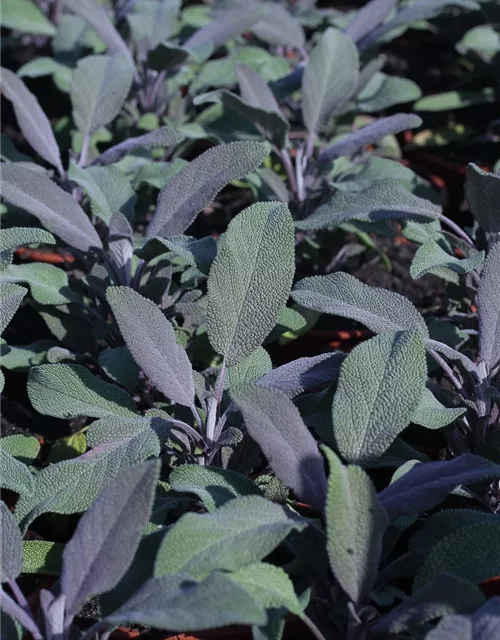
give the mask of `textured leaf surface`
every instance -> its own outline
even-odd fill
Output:
[[[474,216],[483,229],[488,232],[495,233],[500,232],[500,217],[498,214],[498,204],[500,201],[500,176],[484,171],[471,162],[466,169],[466,195],[469,205]]]
[[[106,375],[126,388],[129,392],[133,392],[137,384],[139,376],[139,368],[126,346],[120,346],[106,349],[99,354],[99,363]]]
[[[359,71],[359,58],[357,49],[352,39],[340,31],[329,27],[325,32],[311,54],[303,74],[302,83],[302,109],[304,121],[308,130],[312,132],[316,132],[327,124],[329,118],[337,113],[354,92],[357,86]]]
[[[79,416],[100,417],[111,415],[117,415],[125,417],[134,417],[136,413],[134,401],[125,391],[96,377],[83,366],[59,363],[42,365],[31,369],[29,374],[27,390],[32,405],[40,413],[66,419]]]
[[[263,109],[270,112],[274,112],[281,115],[281,111],[277,101],[267,82],[252,68],[247,65],[240,63],[236,67],[241,96],[249,105]]]
[[[449,573],[470,580],[476,584],[480,583],[489,578],[499,575],[500,571],[500,522],[496,519],[489,522],[478,522],[462,527],[446,536],[437,542],[426,557],[414,581],[413,590],[418,590],[438,575],[442,573]]]
[[[410,274],[413,279],[417,279],[437,268],[446,268],[460,275],[465,274],[477,268],[484,261],[484,251],[478,252],[469,258],[461,259],[455,257],[446,252],[435,240],[431,239],[419,247],[412,261],[410,268]]]
[[[349,462],[365,464],[381,456],[395,439],[408,425],[424,391],[427,378],[426,355],[423,341],[416,331],[404,331],[379,335],[355,347],[343,362],[332,407],[332,417],[334,437],[340,454]]]
[[[435,397],[429,389],[425,388],[421,397],[411,417],[412,422],[430,429],[438,429],[450,424],[465,413],[466,408],[448,408],[441,404]]]
[[[62,556],[64,548],[64,544],[41,540],[27,540],[23,542],[23,559],[22,572],[30,574],[52,575],[59,576],[61,571],[62,563]]]
[[[323,459],[319,452],[316,442],[304,423],[297,408],[285,394],[278,390],[255,385],[249,385],[234,392],[231,397],[241,411],[249,434],[259,445],[278,479],[286,486],[292,489],[298,498],[322,512],[325,504],[326,486],[326,478]]]
[[[178,144],[184,140],[184,135],[166,126],[142,135],[131,138],[111,147],[98,156],[93,162],[94,165],[106,165],[116,163],[122,158],[130,152],[140,148],[168,147]]]
[[[0,504],[0,578],[2,583],[8,580],[15,580],[21,572],[22,568],[22,555],[23,551],[22,542],[22,537],[16,520],[3,500]],[[2,467],[2,474],[6,472]]]
[[[54,305],[66,304],[72,302],[76,297],[69,287],[67,273],[63,270],[50,264],[33,263],[31,264],[13,264],[8,266],[2,273],[2,279],[7,282],[22,283],[27,284],[31,292],[32,298],[41,304]]]
[[[22,462],[17,459],[2,447],[0,450],[0,457],[2,472],[0,478],[0,487],[7,489],[19,494],[30,494],[33,488],[33,475],[27,466]]]
[[[0,283],[0,333],[2,333],[9,324],[20,305],[27,292],[25,288],[12,283]]]
[[[323,447],[330,469],[326,503],[327,551],[333,573],[346,593],[355,605],[362,604],[368,597],[376,579],[381,550],[382,537],[387,525],[387,518],[383,508],[378,504],[376,492],[368,476],[361,468],[354,465],[344,466],[336,455],[328,447]]]
[[[459,615],[451,615],[447,616],[431,631],[426,636],[426,640],[489,640],[500,635],[500,598],[494,597],[489,600],[471,616]]]
[[[105,619],[109,624],[114,625],[126,623],[151,626],[155,628],[183,631],[194,631],[203,629],[224,627],[232,624],[263,625],[267,619],[263,606],[250,595],[248,591],[233,582],[228,575],[216,572],[200,583],[189,580],[189,576],[182,575],[153,578],[149,580],[119,609]]]
[[[343,353],[329,353],[316,356],[300,358],[279,367],[267,373],[258,380],[257,384],[279,390],[286,394],[290,399],[304,392],[313,390],[324,384],[337,378],[340,372],[341,365],[345,357]]]
[[[254,34],[261,40],[271,45],[278,46],[282,46],[303,47],[305,43],[305,35],[299,21],[288,12],[284,6],[271,2],[267,2],[260,5],[267,9],[267,15],[256,23],[251,29]]]
[[[76,458],[49,465],[36,474],[32,493],[21,497],[17,503],[14,515],[23,528],[27,528],[32,521],[40,515],[47,512],[69,514],[85,511],[89,507],[109,481],[121,471],[160,453],[160,448],[157,436],[152,431],[140,433],[133,437],[123,441],[108,443],[95,448],[83,455]]]
[[[40,450],[40,443],[36,437],[32,436],[28,436],[21,434],[17,434],[9,436],[3,436],[0,440],[0,448],[16,458],[25,464],[31,464],[37,456]]]
[[[260,496],[247,496],[232,500],[211,513],[205,514],[188,513],[181,517],[164,538],[156,559],[155,576],[159,576],[181,572],[195,579],[201,579],[218,569],[232,571],[261,560],[277,547],[292,530],[301,530],[305,524],[301,518],[293,515],[286,508],[271,502]]]
[[[363,324],[375,333],[413,329],[417,330],[422,337],[428,337],[427,326],[423,318],[414,305],[406,298],[396,293],[381,288],[377,288],[366,285],[347,273],[338,272],[324,276],[306,278],[298,282],[291,294],[293,299],[304,307],[309,308],[322,312],[349,318],[357,321]]]
[[[356,42],[361,40],[386,19],[397,4],[397,0],[372,0],[357,11],[355,16],[346,29],[346,33]]]
[[[2,5],[2,27],[11,29],[25,33],[31,33],[39,35],[53,36],[56,32],[56,28],[31,0],[3,0]]]
[[[10,70],[2,67],[1,72],[1,80],[2,94],[12,103],[19,126],[26,140],[42,158],[58,169],[59,173],[63,175],[63,170],[59,148],[57,144],[49,121],[34,95],[30,92],[22,80]]]
[[[78,523],[76,531],[65,547],[63,558],[63,569],[61,577],[61,588],[66,597],[66,610],[69,615],[75,615],[83,603],[91,597],[113,589],[129,568],[139,544],[143,530],[150,518],[160,471],[160,462],[156,460],[132,467],[121,473],[110,482]]]
[[[2,165],[2,196],[9,202],[27,211],[33,215],[50,231],[70,245],[86,253],[92,247],[102,248],[101,240],[84,211],[72,197],[69,193],[62,190],[45,175],[30,170],[12,163]]]
[[[43,243],[48,244],[55,244],[56,241],[53,235],[44,230],[33,227],[11,227],[13,228],[3,229],[1,235],[1,266],[2,270],[12,262],[12,255],[15,250],[19,248],[27,245]]]
[[[478,456],[470,454],[463,454],[449,461],[428,462],[416,465],[397,480],[393,482],[379,494],[379,499],[389,515],[391,520],[404,515],[411,515],[421,513],[440,503],[452,490],[461,485],[465,486],[500,476],[500,466]]]
[[[270,356],[264,348],[260,347],[249,356],[237,364],[228,368],[226,374],[224,388],[236,388],[240,385],[256,381],[267,373],[272,370],[272,362]]]
[[[214,147],[199,156],[177,174],[159,194],[155,213],[147,231],[148,236],[166,236],[182,234],[192,223],[199,212],[212,201],[220,190],[233,180],[243,178],[251,171],[260,166],[269,153],[269,147],[263,143],[248,141],[242,141]]]
[[[79,61],[72,77],[71,94],[71,100],[73,108],[73,118],[82,135],[87,136],[110,123],[118,114],[128,94],[132,83],[133,73],[129,58],[121,54],[116,54],[112,56],[88,56]]]
[[[500,242],[496,242],[489,250],[481,276],[477,297],[479,329],[479,347],[480,355],[490,371],[500,364]]]
[[[247,495],[261,495],[260,489],[250,480],[243,475],[229,470],[225,470],[217,467],[203,467],[198,465],[184,464],[174,469],[169,477],[169,482],[173,490],[182,493],[191,493],[198,496],[208,511],[212,511],[234,498]]]
[[[174,329],[156,304],[128,287],[112,287],[107,289],[107,298],[129,350],[135,360],[156,387],[168,398],[174,402],[190,407],[194,405],[194,384],[191,364],[187,355],[183,348],[177,344]]]
[[[338,192],[325,204],[321,206],[309,217],[294,224],[297,228],[305,230],[317,230],[332,225],[337,226],[350,220],[375,221],[389,219],[424,221],[437,218],[441,212],[441,208],[427,200],[414,195],[408,191],[399,183],[393,180],[376,181],[376,183],[360,192]]]
[[[232,365],[250,355],[264,340],[275,325],[281,310],[285,304],[289,294],[294,272],[294,238],[292,218],[286,205],[274,203],[258,203],[246,209],[232,220],[227,231],[219,241],[218,253],[211,267],[208,284],[207,330],[212,347],[225,357],[228,365]]]
[[[172,236],[168,238],[149,238],[146,243],[141,249],[136,251],[137,255],[145,260],[149,260],[157,255],[161,255],[169,250],[183,259],[188,264],[195,267],[204,275],[208,275],[212,263],[217,254],[217,245],[214,239],[209,236],[199,239],[188,236]]]

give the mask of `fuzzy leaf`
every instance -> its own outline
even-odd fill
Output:
[[[27,540],[23,542],[23,559],[22,572],[30,574],[52,575],[59,576],[61,571],[62,563],[62,557],[64,548],[64,544],[40,540]]]
[[[96,377],[87,369],[80,365],[60,364],[47,364],[35,367],[30,370],[27,387],[28,395],[34,408],[42,414],[67,419],[79,416],[100,417],[115,415],[126,417],[135,417],[136,413],[134,401],[125,391]]]
[[[0,448],[16,458],[21,462],[27,465],[32,464],[40,450],[40,443],[36,437],[32,436],[28,436],[21,434],[17,434],[9,436],[5,436],[0,439]]]
[[[129,392],[133,393],[137,384],[139,376],[139,367],[131,355],[127,347],[121,345],[120,347],[108,348],[103,351],[99,354],[99,363],[106,375],[126,388]]]
[[[466,408],[448,408],[442,405],[435,397],[429,389],[425,388],[417,406],[416,406],[411,417],[411,422],[425,427],[431,429],[439,429],[450,424],[465,413]]]
[[[11,490],[20,495],[25,494],[31,494],[33,487],[33,475],[27,466],[1,447],[0,450],[0,457],[2,472],[0,479],[0,486],[5,489]]]
[[[272,370],[272,361],[267,351],[263,348],[259,347],[245,359],[235,365],[228,367],[225,380],[224,388],[236,388],[240,385],[256,381],[267,373]]]
[[[167,533],[158,552],[155,565],[155,576],[169,575],[182,572],[185,576],[195,579],[203,579],[215,570],[233,571],[260,560],[265,557],[280,544],[292,530],[302,530],[306,524],[303,520],[290,512],[286,508],[271,502],[260,496],[247,496],[231,500],[211,513],[202,514],[188,513],[181,517]]]
[[[466,174],[466,196],[471,210],[474,216],[483,229],[487,232],[496,233],[500,233],[500,217],[499,213],[500,191],[500,176],[493,173],[485,172],[474,164],[470,163],[467,167]]]
[[[195,394],[192,367],[186,352],[176,341],[175,333],[172,326],[156,304],[128,287],[109,287],[106,293],[107,298],[124,339],[130,352],[137,363],[152,382],[168,399],[188,407],[193,407]]]
[[[64,175],[59,148],[56,141],[49,121],[34,95],[30,92],[22,80],[10,70],[2,67],[1,72],[1,82],[2,94],[12,103],[19,126],[26,140],[37,153],[45,160],[57,168],[60,174]]]
[[[54,513],[71,514],[86,511],[110,480],[120,472],[150,457],[160,455],[160,446],[156,434],[151,431],[144,431],[126,440],[104,444],[76,458],[52,464],[40,470],[34,477],[34,489],[29,495],[22,495],[16,505],[15,516],[24,530],[41,514],[50,512]]]
[[[344,466],[332,450],[323,445],[323,450],[327,458],[330,469],[326,502],[327,551],[333,573],[346,593],[356,606],[362,604],[369,596],[377,576],[383,534],[388,524],[386,514],[378,502],[376,492],[368,476],[361,468],[354,465]]]
[[[166,126],[137,137],[129,138],[118,144],[111,147],[98,156],[92,163],[94,165],[107,165],[115,163],[125,156],[130,152],[140,148],[169,147],[180,143],[185,139],[184,135]]]
[[[379,499],[388,513],[391,520],[404,515],[416,515],[428,510],[440,502],[454,489],[461,485],[465,486],[495,478],[500,476],[500,466],[478,456],[470,454],[463,454],[451,460],[431,462],[416,464],[400,478],[393,482],[379,494]]]
[[[231,397],[242,413],[248,433],[259,445],[278,479],[285,485],[293,490],[297,497],[321,512],[324,508],[326,489],[326,479],[323,460],[316,442],[304,423],[297,408],[285,394],[278,390],[255,385],[249,385],[232,393]]]
[[[66,544],[63,556],[63,568],[61,578],[61,588],[66,597],[66,607],[67,616],[75,615],[83,603],[91,597],[108,591],[115,587],[129,568],[139,544],[143,530],[150,518],[160,471],[160,461],[156,460],[126,469],[110,482],[81,519],[70,541]]]
[[[341,364],[345,357],[344,353],[327,353],[317,356],[300,358],[270,371],[259,379],[256,384],[280,390],[291,399],[304,392],[313,390],[337,378],[340,372]]]
[[[173,490],[182,493],[189,493],[197,495],[203,503],[207,510],[211,512],[234,498],[247,495],[261,495],[260,489],[250,480],[243,475],[232,471],[214,467],[185,464],[174,469],[169,476],[169,482]]]
[[[68,304],[75,300],[76,296],[69,287],[67,273],[63,270],[50,264],[33,263],[29,264],[13,264],[8,266],[1,274],[2,280],[6,282],[21,283],[27,284],[34,300],[45,305],[57,305]]]
[[[460,275],[465,274],[475,269],[482,264],[485,255],[484,251],[478,252],[469,258],[463,259],[456,258],[448,253],[434,240],[430,239],[419,247],[412,261],[410,268],[410,274],[413,279],[417,279],[437,268],[446,268]]]
[[[211,344],[216,351],[224,356],[228,365],[233,365],[250,355],[264,340],[275,325],[281,310],[285,304],[289,294],[294,272],[294,239],[292,218],[286,205],[279,203],[258,203],[246,209],[231,221],[226,232],[219,242],[217,255],[211,267],[208,283],[207,331]]]
[[[199,239],[188,236],[171,236],[167,238],[152,237],[148,239],[143,247],[135,252],[136,254],[147,261],[169,250],[180,257],[188,264],[195,267],[204,275],[208,275],[211,265],[217,254],[217,245],[214,239],[209,236]]]
[[[3,332],[10,322],[18,309],[23,299],[27,293],[27,289],[16,284],[2,282],[0,285],[0,334]]]
[[[355,16],[346,28],[345,33],[349,36],[356,42],[361,40],[380,24],[385,21],[397,4],[397,0],[371,0],[358,10]]]
[[[267,617],[261,604],[247,590],[234,583],[227,574],[215,572],[199,583],[190,580],[186,575],[179,575],[153,578],[144,583],[125,604],[105,619],[110,626],[121,624],[135,624],[162,629],[176,630],[184,632],[223,627],[233,624],[260,625],[266,623]]]
[[[40,10],[32,0],[2,0],[2,27],[8,29],[12,29],[20,32],[40,35],[51,36],[56,34],[56,28]]]
[[[426,640],[490,640],[500,635],[500,598],[494,597],[489,600],[471,616],[459,615],[451,615],[447,616],[431,631],[426,636]]]
[[[2,501],[0,504],[0,580],[2,583],[9,580],[15,580],[21,572],[22,568],[22,555],[23,551],[22,540],[22,536],[16,521],[6,504]],[[6,472],[2,466],[2,475]]]
[[[251,171],[260,166],[269,153],[269,147],[263,143],[248,141],[243,141],[217,146],[203,153],[178,173],[159,194],[155,213],[147,231],[149,237],[158,235],[164,237],[181,234],[191,225],[199,211],[212,202],[219,191],[233,180],[243,178]]]
[[[491,371],[500,365],[500,242],[496,242],[489,250],[483,269],[477,294],[478,319],[479,325],[479,352],[481,357],[485,362],[488,370]]]
[[[53,235],[44,230],[33,227],[14,227],[3,229],[1,235],[1,261],[0,268],[2,269],[8,266],[12,261],[14,251],[21,247],[33,244],[45,243],[46,244],[55,244],[56,241]]]
[[[380,118],[360,129],[356,130],[330,145],[319,154],[318,161],[321,163],[331,162],[334,158],[342,156],[351,156],[359,150],[377,142],[388,135],[394,135],[403,131],[420,127],[422,124],[422,120],[418,115],[399,113],[384,118]]]
[[[91,247],[102,248],[102,243],[96,231],[85,213],[71,195],[60,188],[45,175],[30,170],[12,163],[2,165],[2,196],[9,202],[27,211],[36,217],[48,230],[71,246],[84,252],[88,252]]]
[[[129,58],[119,53],[112,56],[88,56],[79,61],[72,77],[71,94],[71,100],[73,108],[73,118],[79,130],[83,136],[88,136],[111,122],[118,114],[129,92],[132,83],[133,73]]]
[[[260,6],[267,9],[267,15],[252,26],[251,30],[256,37],[270,45],[279,46],[290,46],[298,48],[305,46],[305,36],[302,27],[297,19],[295,18],[282,6],[273,2],[260,3]]]
[[[330,28],[325,31],[320,40],[312,52],[305,68],[302,80],[302,109],[304,121],[309,132],[317,132],[326,125],[330,117],[336,114],[352,95],[357,87],[359,72],[359,57],[357,49],[352,39],[340,31]]]
[[[85,20],[94,29],[101,40],[103,41],[110,52],[124,54],[129,60],[132,66],[132,58],[127,45],[113,25],[104,6],[92,0],[64,0],[64,4],[73,12]]]
[[[357,321],[363,324],[375,333],[390,332],[411,329],[416,329],[423,338],[428,337],[428,330],[425,321],[413,304],[406,298],[391,291],[366,285],[347,273],[338,272],[324,276],[318,276],[306,278],[298,282],[291,294],[292,298],[302,306],[322,312],[349,318]]]
[[[423,341],[415,330],[381,334],[355,347],[343,362],[332,407],[332,417],[334,438],[339,452],[346,461],[365,465],[380,457],[400,433],[410,424],[412,416],[423,394],[427,378],[426,355]]]
[[[331,226],[336,226],[351,220],[360,220],[370,222],[389,219],[412,220],[424,222],[438,217],[442,209],[428,200],[414,195],[403,187],[400,183],[393,180],[376,181],[376,183],[360,192],[351,192],[339,191],[325,204],[319,207],[311,216],[295,223],[296,228],[304,230],[316,230]]]
[[[131,278],[134,244],[134,232],[127,218],[119,211],[115,211],[111,217],[109,223],[109,228],[108,243],[110,255],[119,273],[120,282],[126,285],[130,283]]]

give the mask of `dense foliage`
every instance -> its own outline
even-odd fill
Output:
[[[227,0],[199,5],[173,0],[2,0],[3,58],[1,89],[7,107],[2,137],[1,342],[6,432],[0,442],[1,488],[2,637],[20,640],[25,629],[34,639],[105,638],[119,625],[166,632],[193,632],[237,625],[249,626],[255,639],[279,640],[297,625],[302,638],[486,640],[500,636],[500,599],[489,589],[500,572],[500,175],[470,162],[466,171],[466,198],[475,223],[465,228],[447,215],[431,182],[400,161],[406,146],[471,143],[457,124],[427,125],[424,114],[495,102],[500,37],[490,21],[498,3],[486,0],[374,0],[350,12],[322,9],[309,0],[288,3]],[[385,72],[383,48],[411,29],[441,33],[453,20],[469,26],[455,42],[457,57],[474,61],[476,85],[424,97],[416,81]],[[355,275],[373,268],[404,270],[389,248],[402,244],[413,248],[407,279],[440,285],[440,304],[417,304],[387,287],[371,286]],[[297,345],[345,325],[363,339],[351,349],[335,350],[327,340],[304,354]]]

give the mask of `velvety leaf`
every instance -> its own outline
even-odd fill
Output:
[[[256,37],[270,45],[277,46],[290,46],[298,48],[305,46],[305,36],[300,22],[289,13],[284,6],[271,2],[264,2],[259,5],[267,9],[267,13],[265,17],[252,26],[251,30]]]
[[[66,598],[66,616],[74,616],[83,603],[91,597],[113,589],[129,568],[139,544],[143,530],[150,518],[161,466],[160,461],[156,460],[129,468],[122,472],[109,483],[81,519],[70,541],[66,544],[63,556],[63,568],[61,578],[61,588]]]
[[[406,190],[400,183],[392,180],[376,181],[376,183],[360,192],[338,192],[325,204],[320,206],[311,216],[295,223],[296,228],[304,230],[316,230],[331,226],[337,226],[345,222],[352,220],[374,221],[390,219],[424,221],[438,218],[442,209],[428,200],[419,197]]]
[[[282,506],[271,502],[260,496],[247,496],[231,500],[211,513],[200,514],[190,513],[184,515],[168,530],[157,555],[155,566],[155,576],[169,575],[182,572],[185,576],[195,579],[203,579],[216,569],[233,571],[258,561],[265,557],[281,543],[292,530],[302,530],[306,522]]]
[[[42,365],[31,369],[28,379],[27,389],[30,400],[34,408],[40,413],[66,419],[79,416],[100,417],[111,415],[117,415],[125,417],[134,417],[136,413],[134,400],[123,389],[99,379],[83,366],[59,363]]]
[[[358,110],[363,112],[370,113],[379,112],[394,106],[406,103],[413,102],[421,97],[422,91],[416,83],[406,78],[388,75],[382,72],[377,72],[357,95],[356,100]]]
[[[148,260],[169,250],[180,257],[188,264],[195,267],[204,275],[208,275],[212,263],[217,254],[217,245],[215,240],[209,236],[199,239],[188,236],[171,236],[167,238],[150,238],[142,248],[135,253],[140,257]]]
[[[177,24],[177,16],[179,12],[181,4],[181,0],[160,0],[160,1],[133,3],[132,10],[126,16],[132,32],[132,36],[137,43],[145,40],[149,49],[154,49],[161,43],[171,37],[176,30]]]
[[[482,273],[477,294],[478,319],[479,325],[479,351],[481,358],[485,361],[488,371],[494,370],[500,363],[500,242],[496,242],[489,250]]]
[[[21,434],[17,434],[9,436],[3,436],[0,440],[0,449],[1,449],[25,464],[28,465],[32,464],[40,450],[40,443],[36,437],[32,436],[28,436]]]
[[[195,394],[191,363],[185,351],[176,341],[175,333],[172,326],[156,304],[128,287],[111,287],[107,289],[106,296],[127,346],[134,359],[151,381],[169,400],[193,408]]]
[[[500,476],[500,466],[478,456],[470,454],[463,454],[451,460],[430,462],[417,464],[397,480],[393,482],[379,494],[379,499],[388,513],[391,520],[404,515],[418,514],[428,510],[440,502],[454,489],[461,485],[465,486],[495,478]]]
[[[19,248],[29,245],[42,243],[47,244],[55,244],[56,241],[53,235],[44,230],[33,227],[14,227],[3,229],[1,235],[1,258],[0,269],[7,267],[12,262],[13,256],[13,252]]]
[[[151,431],[144,431],[126,440],[107,443],[97,447],[79,457],[50,465],[40,470],[34,477],[34,488],[30,494],[21,496],[17,503],[14,515],[24,530],[40,515],[46,512],[68,514],[78,513],[87,510],[103,489],[121,470],[126,469],[150,457],[159,455],[160,447],[157,436]]]
[[[423,318],[411,302],[406,298],[391,291],[366,285],[347,273],[338,272],[323,276],[318,276],[306,278],[298,282],[291,294],[292,298],[302,306],[322,312],[349,318],[357,321],[363,324],[375,333],[398,331],[408,329],[416,329],[423,338],[428,336],[427,326]]]
[[[327,533],[327,550],[331,568],[336,578],[351,600],[358,606],[367,600],[376,579],[381,551],[382,536],[388,524],[386,514],[378,502],[376,492],[368,476],[361,468],[354,465],[344,466],[333,451],[323,446],[329,466],[328,490],[325,509]]]
[[[466,174],[466,196],[471,210],[474,216],[482,228],[487,232],[496,233],[500,233],[500,219],[498,215],[498,203],[500,199],[500,176],[484,171],[471,162],[467,167]]]
[[[469,107],[474,105],[491,103],[495,101],[495,92],[491,87],[487,87],[479,91],[448,91],[424,97],[417,101],[414,106],[414,110],[421,111],[440,112]]]
[[[9,163],[2,166],[2,194],[5,199],[14,205],[24,209],[33,215],[50,231],[71,246],[84,252],[88,252],[91,247],[102,248],[102,243],[96,231],[85,213],[71,195],[60,188],[45,175],[35,172],[14,164]]]
[[[8,69],[1,67],[1,82],[2,94],[12,103],[15,115],[22,133],[29,144],[42,158],[57,168],[60,174],[64,175],[59,148],[56,141],[49,121],[34,95],[28,89],[22,80],[14,73]],[[23,10],[20,6],[18,11]],[[2,20],[2,25],[5,26]]]
[[[231,580],[229,575],[216,571],[200,583],[192,581],[185,575],[179,575],[153,578],[144,583],[124,605],[104,620],[112,626],[119,624],[134,624],[175,631],[193,631],[211,628],[225,627],[232,624],[260,625],[265,623],[267,618],[262,605],[249,594],[248,590],[241,587]]]
[[[16,284],[2,282],[0,285],[0,335],[4,331],[14,316],[28,290]]]
[[[63,270],[50,264],[37,263],[27,264],[14,264],[10,265],[2,272],[1,276],[3,281],[8,282],[28,284],[33,299],[41,304],[50,305],[60,305],[70,303],[76,299],[76,295],[69,287],[67,273]]]
[[[265,14],[265,10],[260,4],[247,6],[245,9],[238,9],[221,13],[217,18],[207,25],[198,30],[182,44],[184,48],[192,51],[199,50],[208,50],[208,55],[230,39],[253,26]]]
[[[244,210],[231,221],[226,232],[219,242],[217,255],[211,267],[208,283],[207,331],[211,344],[216,351],[224,356],[228,365],[233,365],[250,355],[264,340],[275,325],[281,310],[285,304],[289,294],[294,272],[294,239],[292,218],[286,205],[279,203],[257,203]]]
[[[352,39],[340,31],[330,28],[325,31],[316,47],[312,51],[304,71],[302,82],[302,106],[303,118],[307,128],[311,132],[316,132],[326,125],[330,117],[336,114],[352,95],[357,87],[359,71],[359,58],[357,49]]]
[[[88,56],[79,61],[72,77],[71,94],[71,100],[73,108],[73,118],[79,130],[83,136],[88,136],[111,122],[118,114],[129,92],[133,78],[133,71],[128,57],[121,54],[116,54],[112,56]]]
[[[294,397],[306,391],[310,391],[337,378],[340,372],[340,366],[345,357],[344,353],[326,353],[318,356],[299,358],[268,372],[258,380],[256,384],[280,390],[290,398]]]
[[[356,42],[360,41],[388,17],[397,4],[397,0],[371,0],[358,10],[352,20],[346,28],[345,33],[349,36]]]
[[[104,371],[110,378],[124,387],[130,392],[134,391],[138,381],[139,375],[139,368],[126,346],[119,346],[121,347],[107,348],[99,354],[99,363]]]
[[[168,147],[178,144],[184,140],[185,136],[175,130],[165,126],[137,137],[129,138],[118,144],[111,147],[102,153],[93,161],[92,165],[106,165],[116,163],[122,158],[130,152],[140,148]]]
[[[138,435],[147,431],[156,436],[159,445],[165,440],[172,423],[161,417],[151,416],[128,418],[116,416],[107,416],[93,422],[88,428],[86,432],[88,446],[94,448],[100,445],[110,443],[123,442],[131,439]]]
[[[23,551],[22,542],[22,536],[16,521],[6,504],[2,501],[0,505],[0,577],[2,583],[9,580],[15,580],[21,572],[22,568],[22,555]],[[6,470],[2,467],[2,475]]]
[[[65,6],[82,18],[94,29],[101,40],[103,41],[110,52],[124,54],[129,60],[132,66],[132,58],[127,45],[113,25],[104,6],[92,0],[64,0]]]
[[[400,433],[410,424],[412,416],[423,394],[427,378],[426,356],[424,344],[419,334],[413,330],[393,333],[384,333],[356,346],[343,362],[332,406],[332,417],[334,438],[339,452],[346,461],[360,464],[366,464],[381,456]]]
[[[490,640],[500,634],[500,598],[494,597],[489,600],[471,616],[459,615],[453,615],[447,616],[431,631],[426,636],[426,640]]]
[[[324,509],[326,489],[326,479],[323,459],[319,452],[317,443],[305,425],[298,410],[285,394],[278,390],[255,385],[248,385],[230,394],[233,400],[242,413],[248,432],[261,448],[277,478],[286,486],[292,489],[298,498],[320,511]]]
[[[173,490],[178,492],[195,494],[203,503],[207,510],[211,512],[234,498],[247,495],[262,495],[257,485],[243,475],[236,472],[215,467],[211,467],[188,464],[183,464],[172,471],[169,477],[169,482]]]
[[[2,447],[0,449],[0,457],[2,472],[0,476],[0,485],[3,489],[7,489],[13,491],[18,494],[30,494],[33,488],[33,475],[27,466],[12,455]]]
[[[30,33],[39,35],[52,36],[56,34],[56,28],[40,10],[32,0],[2,0],[2,28],[11,29],[24,33]]]
[[[377,142],[388,135],[394,135],[406,130],[420,127],[422,123],[422,119],[414,114],[408,114],[400,113],[387,117],[378,119],[362,128],[351,133],[330,145],[319,154],[318,159],[320,163],[330,162],[336,157],[352,155],[361,149]]]
[[[249,141],[242,141],[214,147],[199,156],[176,175],[159,194],[155,213],[147,231],[148,236],[166,236],[181,234],[191,225],[199,211],[212,202],[218,192],[232,180],[244,178],[249,172],[260,166],[269,153],[269,147],[265,144]]]
[[[386,634],[391,635],[406,632],[417,625],[421,625],[450,614],[472,612],[484,602],[484,597],[480,590],[471,582],[449,574],[437,575],[433,580],[385,615],[371,627],[375,634]]]
[[[23,554],[22,573],[59,576],[62,568],[62,557],[65,544],[52,542],[44,540],[27,540],[23,542]]]
[[[455,257],[446,252],[435,240],[431,239],[419,247],[412,261],[410,268],[410,274],[413,279],[417,279],[437,268],[446,268],[460,275],[466,274],[481,265],[484,259],[484,251],[478,252],[469,258],[461,259]]]
[[[108,246],[110,255],[119,273],[120,282],[126,285],[130,285],[134,247],[134,232],[127,218],[119,211],[115,211],[111,217],[109,224]]]
[[[264,348],[260,347],[245,359],[235,365],[228,367],[224,384],[224,388],[234,389],[241,385],[258,380],[267,373],[272,370],[272,362],[270,356]]]
[[[462,527],[439,540],[428,553],[414,581],[413,590],[417,591],[441,573],[449,573],[471,581],[478,584],[489,578],[500,575],[500,524],[496,518],[490,522],[478,522]]]
[[[465,413],[466,409],[461,407],[459,408],[447,408],[438,401],[429,389],[425,388],[419,401],[411,416],[411,422],[415,423],[430,429],[439,429],[450,424]]]

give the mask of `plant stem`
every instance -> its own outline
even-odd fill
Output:
[[[287,149],[283,149],[279,154],[286,172],[290,185],[290,187],[293,193],[297,194],[297,185],[295,176],[292,162],[289,153]]]
[[[9,587],[10,587],[19,605],[28,612],[30,611],[29,605],[24,595],[14,579],[8,581]]]
[[[312,155],[314,149],[314,145],[316,137],[315,133],[314,132],[310,132],[308,137],[307,139],[305,156],[304,157],[304,163],[306,163]]]
[[[471,247],[475,247],[474,243],[467,233],[463,230],[453,221],[443,214],[439,214],[439,219],[449,227],[460,237],[468,243]]]
[[[303,148],[301,145],[297,150],[296,160],[295,164],[296,176],[297,192],[297,196],[300,202],[304,201],[305,197],[305,190],[303,168]]]
[[[224,385],[226,373],[227,368],[225,359],[224,358],[219,374],[217,384],[216,396],[217,402],[217,406],[219,406],[221,402],[224,389]]]
[[[86,133],[83,139],[82,147],[78,164],[79,167],[84,167],[87,163],[87,159],[90,140],[90,134]]]
[[[441,367],[444,371],[459,393],[465,397],[467,397],[463,386],[453,372],[451,368],[448,364],[435,350],[431,349],[430,352],[432,356]]]
[[[309,629],[314,637],[318,640],[327,640],[311,619],[304,613],[302,619],[303,621]]]

